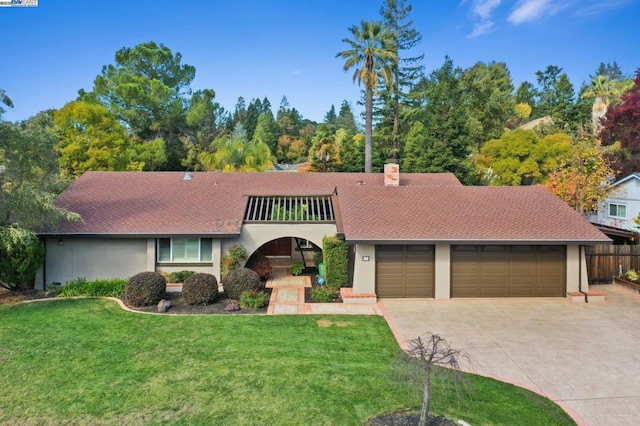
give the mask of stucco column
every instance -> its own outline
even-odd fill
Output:
[[[568,245],[566,248],[566,292],[577,292],[581,290],[580,285],[580,263],[584,263],[584,259],[580,260],[580,250],[578,245]],[[583,288],[586,290],[588,285]],[[586,279],[586,272],[585,274],[584,273]]]
[[[150,237],[147,241],[147,248],[146,253],[147,251],[146,262],[146,271],[152,272],[156,272],[156,239]]]
[[[451,246],[448,244],[437,244],[435,248],[435,299],[450,299],[451,279]]]
[[[355,244],[355,253],[353,279],[353,294],[370,294],[375,293],[375,267],[376,263],[375,252],[375,245],[371,244]]]
[[[221,274],[221,268],[220,266],[222,254],[222,244],[220,239],[212,239],[212,260],[213,264],[211,273],[217,278],[219,283],[222,279]]]

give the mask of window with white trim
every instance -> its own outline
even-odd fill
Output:
[[[212,238],[159,238],[157,241],[157,262],[195,263],[202,262],[212,262]]]
[[[609,203],[609,217],[613,218],[622,219],[627,219],[627,207],[625,204]]]
[[[313,249],[315,246],[315,244],[310,241],[309,240],[300,238],[299,240],[298,238],[300,248],[305,249]]]

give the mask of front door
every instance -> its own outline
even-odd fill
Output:
[[[265,256],[278,257],[291,257],[292,251],[292,247],[291,238],[287,237],[273,240],[265,244],[260,248],[260,252]]]

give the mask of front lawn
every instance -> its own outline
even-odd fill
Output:
[[[406,408],[419,409],[420,398],[414,391],[391,380],[398,347],[384,320],[379,317],[349,316],[155,316],[125,312],[112,301],[97,299],[75,299],[40,302],[0,307],[0,424],[169,424],[360,425],[373,416]],[[489,379],[471,376],[470,384],[474,391],[459,405],[452,390],[437,389],[432,411],[453,419],[463,419],[472,424],[517,424],[536,425],[573,424],[570,418],[552,402],[527,391]]]

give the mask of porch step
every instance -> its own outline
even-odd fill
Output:
[[[374,293],[366,293],[354,294],[352,288],[348,287],[339,288],[343,303],[366,304],[373,304],[377,303],[377,295]]]
[[[586,302],[586,298],[584,293],[578,292],[568,292],[567,294],[567,298],[569,302],[576,303],[584,303]]]
[[[606,294],[598,290],[589,290],[587,293],[587,301],[590,303],[605,302],[606,300],[605,295]]]

